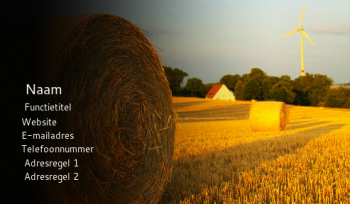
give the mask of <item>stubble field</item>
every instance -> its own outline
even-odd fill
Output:
[[[290,111],[290,123],[285,131],[275,132],[255,132],[251,130],[248,119],[251,102],[243,101],[220,101],[192,98],[173,97],[173,102],[178,115],[175,140],[174,166],[172,172],[171,181],[167,186],[161,203],[350,203],[350,111],[345,109],[337,109],[312,107],[286,106]]]

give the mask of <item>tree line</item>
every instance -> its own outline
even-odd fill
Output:
[[[221,77],[220,81],[216,83],[203,84],[201,79],[197,78],[189,78],[184,86],[182,86],[184,78],[188,76],[187,73],[178,68],[167,67],[163,66],[173,96],[205,97],[205,96],[214,84],[224,84],[234,93],[236,100],[253,100],[251,99],[262,101],[282,101],[290,104],[306,106],[319,106],[345,108],[350,108],[350,89],[341,87],[332,90],[331,87],[333,80],[325,75],[319,74],[314,74],[306,73],[305,76],[300,76],[292,80],[289,75],[284,75],[280,77],[269,76],[259,68],[252,68],[250,73],[244,74],[241,76],[237,74],[233,75],[228,74]]]

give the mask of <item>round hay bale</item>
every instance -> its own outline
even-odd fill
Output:
[[[286,123],[289,124],[290,124],[290,112],[288,108],[287,107],[285,108],[286,112]]]
[[[55,21],[49,30],[47,26],[44,34],[47,38],[44,45],[50,52],[45,66],[52,68],[46,72],[50,75],[49,82],[50,86],[62,87],[62,95],[55,96],[50,99],[51,103],[72,104],[71,112],[55,112],[51,117],[57,120],[58,125],[54,132],[74,133],[74,139],[58,140],[51,145],[65,147],[94,147],[93,153],[55,154],[56,160],[77,159],[79,167],[60,170],[61,174],[68,170],[73,178],[75,172],[79,172],[79,180],[65,181],[57,187],[60,191],[58,202],[73,203],[156,203],[160,200],[170,176],[174,151],[175,113],[173,108],[171,91],[157,53],[139,28],[121,17],[104,14],[63,18]]]
[[[284,102],[256,102],[251,106],[249,119],[251,128],[254,131],[281,131],[286,129],[287,119],[286,106]]]

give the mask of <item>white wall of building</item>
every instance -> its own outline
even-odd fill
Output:
[[[226,100],[230,100],[235,101],[235,98],[231,91],[224,85],[223,85],[215,95],[213,98],[213,99]]]

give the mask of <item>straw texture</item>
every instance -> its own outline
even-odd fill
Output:
[[[287,119],[287,117],[286,106],[284,102],[254,102],[251,107],[249,119],[252,131],[281,131],[286,129]]]
[[[290,112],[288,108],[286,106],[285,110],[286,108],[286,123],[289,124],[290,124]]]
[[[62,140],[54,141],[53,145],[57,146],[94,147],[94,152],[89,154],[83,153],[56,155],[58,160],[71,159],[77,159],[80,167],[68,169],[73,177],[75,172],[79,172],[79,181],[66,181],[58,187],[63,196],[59,196],[60,202],[81,203],[158,203],[163,193],[171,172],[174,149],[175,115],[172,103],[171,92],[157,53],[149,42],[138,28],[123,18],[105,14],[97,14],[86,16],[70,17],[59,19],[49,25],[45,31],[47,36],[44,49],[50,49],[45,66],[50,67],[46,74],[51,76],[49,83],[53,86],[60,86],[63,90],[62,96],[56,96],[51,99],[52,103],[72,104],[72,112],[56,113],[51,116],[59,121],[56,131],[74,133],[75,138],[71,140]]]

